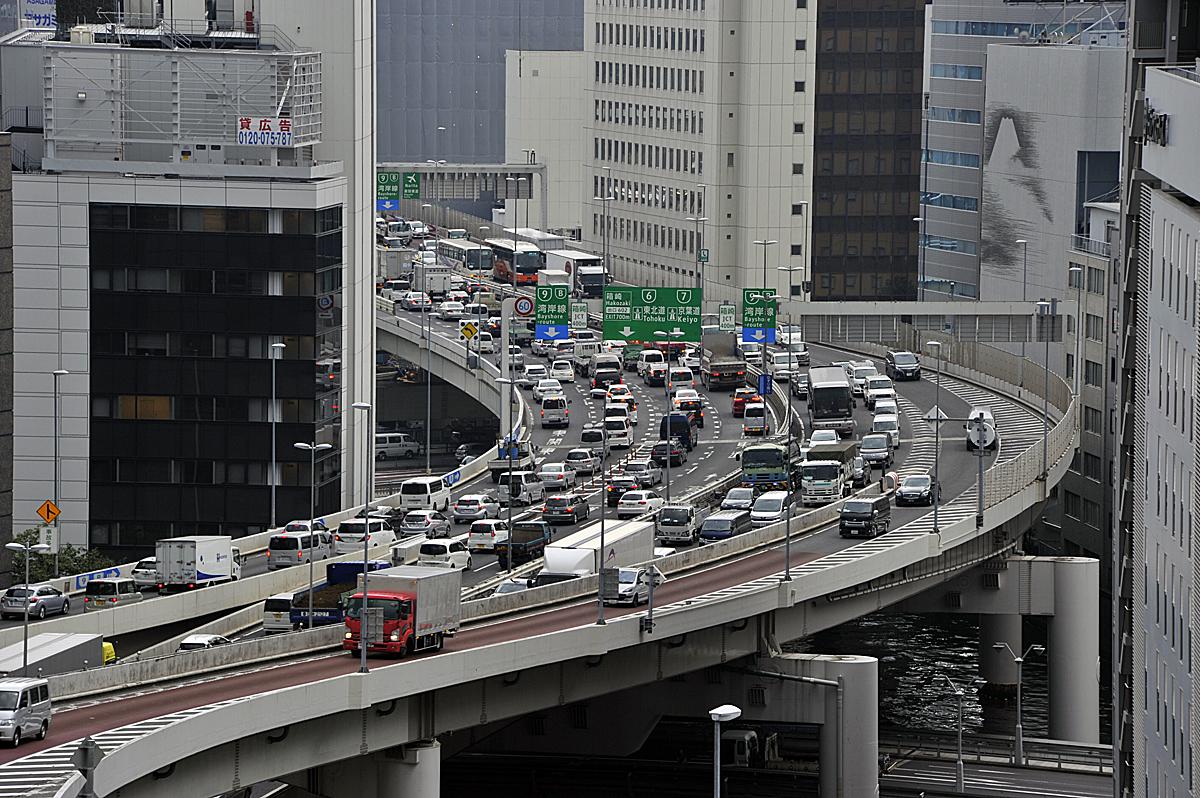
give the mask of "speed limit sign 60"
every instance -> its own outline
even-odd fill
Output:
[[[532,298],[522,296],[516,299],[514,305],[514,309],[517,314],[521,316],[531,316],[534,312],[534,302]]]

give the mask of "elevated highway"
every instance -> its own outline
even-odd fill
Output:
[[[107,702],[58,714],[51,740],[0,756],[0,795],[21,795],[70,780],[73,742],[90,735],[107,754],[93,773],[97,793],[209,795],[311,767],[607,693],[776,649],[778,645],[919,593],[975,565],[1010,551],[1033,513],[1068,468],[1076,439],[1074,401],[1062,380],[1051,379],[1047,464],[1043,470],[1039,388],[1016,388],[1022,364],[1002,352],[946,340],[942,388],[965,405],[988,403],[1000,423],[1003,444],[984,475],[982,525],[976,523],[977,492],[967,469],[953,469],[963,477],[942,508],[938,536],[928,512],[898,517],[902,525],[878,539],[850,544],[839,539],[820,510],[794,521],[792,581],[782,582],[782,529],[765,529],[754,548],[724,551],[718,545],[664,557],[665,570],[676,573],[656,595],[655,627],[649,634],[639,625],[644,610],[609,610],[610,623],[595,626],[595,597],[559,597],[554,605],[521,607],[517,615],[486,617],[464,630],[441,653],[393,663],[377,662],[370,674],[357,674],[348,657],[323,657]],[[915,401],[907,408],[913,457],[929,436],[912,417],[925,408]],[[948,483],[947,455],[954,442],[947,433],[941,466]],[[904,468],[929,468],[927,454]],[[883,350],[865,345],[857,349],[877,356]]]

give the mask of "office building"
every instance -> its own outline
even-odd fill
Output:
[[[924,6],[913,2],[888,8],[832,3],[736,4],[687,0],[631,6],[607,1],[586,5],[585,38],[591,93],[587,138],[589,197],[583,231],[589,249],[600,251],[607,240],[612,270],[618,280],[651,285],[698,285],[701,265],[707,299],[740,298],[740,288],[766,285],[788,293],[790,278],[775,267],[811,267],[791,277],[796,297],[811,280],[813,300],[915,297],[918,234],[911,220],[917,211]]]
[[[1121,511],[1113,533],[1119,548],[1114,554],[1114,732],[1117,796],[1195,796],[1194,740],[1198,739],[1195,629],[1198,580],[1197,564],[1200,442],[1196,433],[1199,322],[1197,318],[1197,251],[1200,243],[1200,164],[1195,156],[1200,139],[1200,40],[1196,25],[1200,3],[1163,4],[1137,1],[1131,5],[1131,41],[1126,103],[1128,139],[1124,153],[1123,240],[1121,285],[1124,320],[1120,341],[1121,390],[1118,419],[1120,443],[1114,486]]]
[[[353,401],[373,401],[373,74],[370,62],[373,12],[336,13],[315,0],[258,0],[205,17],[205,4],[176,3],[172,19],[158,18],[152,4],[127,14],[117,32],[104,25],[78,25],[64,42],[47,30],[23,29],[0,41],[4,98],[15,105],[43,105],[42,135],[23,134],[31,169],[14,175],[14,524],[19,529],[34,525],[37,504],[54,493],[56,438],[63,542],[114,549],[144,549],[163,536],[194,533],[248,534],[294,518],[308,517],[310,479],[315,480],[323,510],[345,506],[373,452],[369,430],[347,410]],[[309,459],[293,442],[332,443],[310,476]],[[60,394],[58,436],[52,395]]]
[[[378,83],[380,115],[379,158],[386,162],[422,162],[429,159],[444,159],[452,163],[499,163],[505,159],[506,91],[506,50],[581,50],[584,0],[440,0],[431,3],[408,0],[378,0]]]
[[[919,212],[924,244],[921,266],[926,297],[948,296],[991,299],[980,292],[980,263],[1008,262],[1012,255],[1002,247],[996,252],[981,234],[981,210],[987,200],[982,171],[992,148],[985,131],[985,74],[989,74],[988,45],[1025,40],[1102,44],[1123,42],[1123,3],[1088,3],[1069,6],[1034,3],[1012,3],[1001,0],[935,0],[931,7],[927,57],[928,107],[923,120],[927,142]],[[1069,86],[1066,81],[1045,81],[1045,73],[1037,81],[1038,85],[1054,82]]]

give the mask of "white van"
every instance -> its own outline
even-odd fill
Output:
[[[449,507],[451,496],[450,488],[440,476],[422,476],[409,479],[402,483],[400,489],[401,509],[420,509],[445,510]]]
[[[498,497],[502,505],[510,504],[510,496],[513,503],[528,505],[542,501],[545,497],[545,489],[544,484],[536,472],[529,471],[515,471],[500,473],[498,488]]]
[[[639,376],[645,377],[648,369],[651,364],[665,364],[665,358],[662,352],[656,349],[644,349],[639,353],[637,362],[636,371]]]
[[[325,531],[286,531],[281,534],[274,535],[268,540],[267,559],[268,571],[293,565],[300,565],[326,559],[332,554],[333,542],[331,534]]]
[[[797,353],[786,350],[778,350],[768,349],[765,354],[764,370],[777,382],[789,381],[793,375],[799,373],[799,359]]]
[[[627,418],[609,417],[604,420],[604,427],[608,435],[609,445],[613,448],[631,448],[633,441],[632,428]]]
[[[269,597],[264,601],[263,628],[264,633],[268,634],[288,632],[292,631],[291,613],[294,597],[293,593],[281,593]]]
[[[352,518],[342,522],[335,533],[335,550],[338,555],[361,552],[364,536],[368,533],[367,521],[362,518]],[[368,548],[374,548],[382,546],[389,546],[396,541],[395,532],[385,519],[373,517],[369,519],[369,535]]]
[[[873,417],[871,433],[884,433],[888,435],[892,447],[898,449],[900,445],[900,429],[898,416],[887,414],[878,414]]]
[[[541,398],[541,424],[542,428],[553,426],[569,426],[569,413],[566,397],[560,394],[553,394]]]
[[[410,459],[421,453],[423,447],[407,433],[377,433],[375,437],[375,458],[379,461],[385,461],[389,459]]]
[[[751,522],[754,527],[765,526],[784,520],[790,510],[789,495],[787,491],[768,491],[759,496],[751,507]]]
[[[9,742],[15,749],[26,736],[42,741],[48,734],[52,712],[52,707],[47,679],[35,678],[6,678],[0,681],[0,741]]]

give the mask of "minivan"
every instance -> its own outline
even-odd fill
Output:
[[[542,501],[545,495],[544,484],[535,472],[529,471],[513,471],[500,474],[497,493],[501,504],[508,504],[511,498],[513,503],[528,505]]]
[[[768,491],[759,496],[755,501],[751,509],[751,520],[753,527],[766,526],[784,520],[790,510],[789,495],[787,491]]]
[[[645,349],[639,354],[637,362],[636,369],[639,376],[645,377],[648,369],[651,364],[661,364],[665,363],[665,357],[661,351],[654,349]]]
[[[360,552],[362,548],[364,535],[367,535],[367,519],[359,517],[343,520],[334,535],[336,555]],[[386,519],[372,516],[369,520],[369,535],[368,548],[374,548],[382,546],[389,546],[396,541],[396,535],[390,524]]]
[[[688,414],[675,412],[663,416],[660,421],[659,436],[660,440],[668,440],[672,437],[678,438],[689,452],[693,450],[697,443],[698,435],[692,419]]]
[[[18,746],[24,737],[31,736],[38,740],[44,740],[48,734],[52,712],[52,708],[48,680],[39,678],[6,678],[0,681],[0,740],[9,743],[14,747]]]
[[[728,539],[749,531],[753,527],[750,512],[742,510],[724,510],[709,515],[701,525],[699,537],[701,545]]]
[[[440,476],[422,476],[408,479],[401,484],[400,495],[400,508],[405,510],[412,509],[422,509],[445,510],[449,507],[451,496],[450,488]]]
[[[595,424],[587,424],[582,431],[580,440],[581,446],[589,448],[596,457],[604,461],[609,455],[609,443],[607,431],[603,425]]]
[[[769,424],[765,403],[756,402],[745,404],[742,429],[743,435],[754,435],[765,436],[769,435]]]
[[[376,460],[382,461],[401,458],[410,459],[421,453],[421,445],[406,433],[380,433],[375,435],[375,454]]]
[[[566,396],[560,394],[553,394],[544,397],[541,402],[541,427],[561,426],[565,427],[569,426],[569,413]]]
[[[264,603],[262,628],[265,634],[279,633],[292,631],[291,612],[294,599],[294,593],[280,593],[267,598]]]
[[[839,532],[841,537],[861,536],[875,537],[888,531],[890,526],[891,502],[889,494],[871,497],[855,497],[847,500],[840,509]]]
[[[332,536],[329,532],[319,531],[313,533],[288,531],[271,537],[268,544],[267,555],[268,570],[275,570],[279,568],[323,560],[332,554]]]
[[[130,578],[103,578],[91,580],[87,583],[84,594],[84,610],[87,611],[111,608],[141,601],[143,596],[134,580]]]
[[[603,421],[610,446],[616,448],[631,448],[633,441],[632,427],[626,418],[608,417]]]

